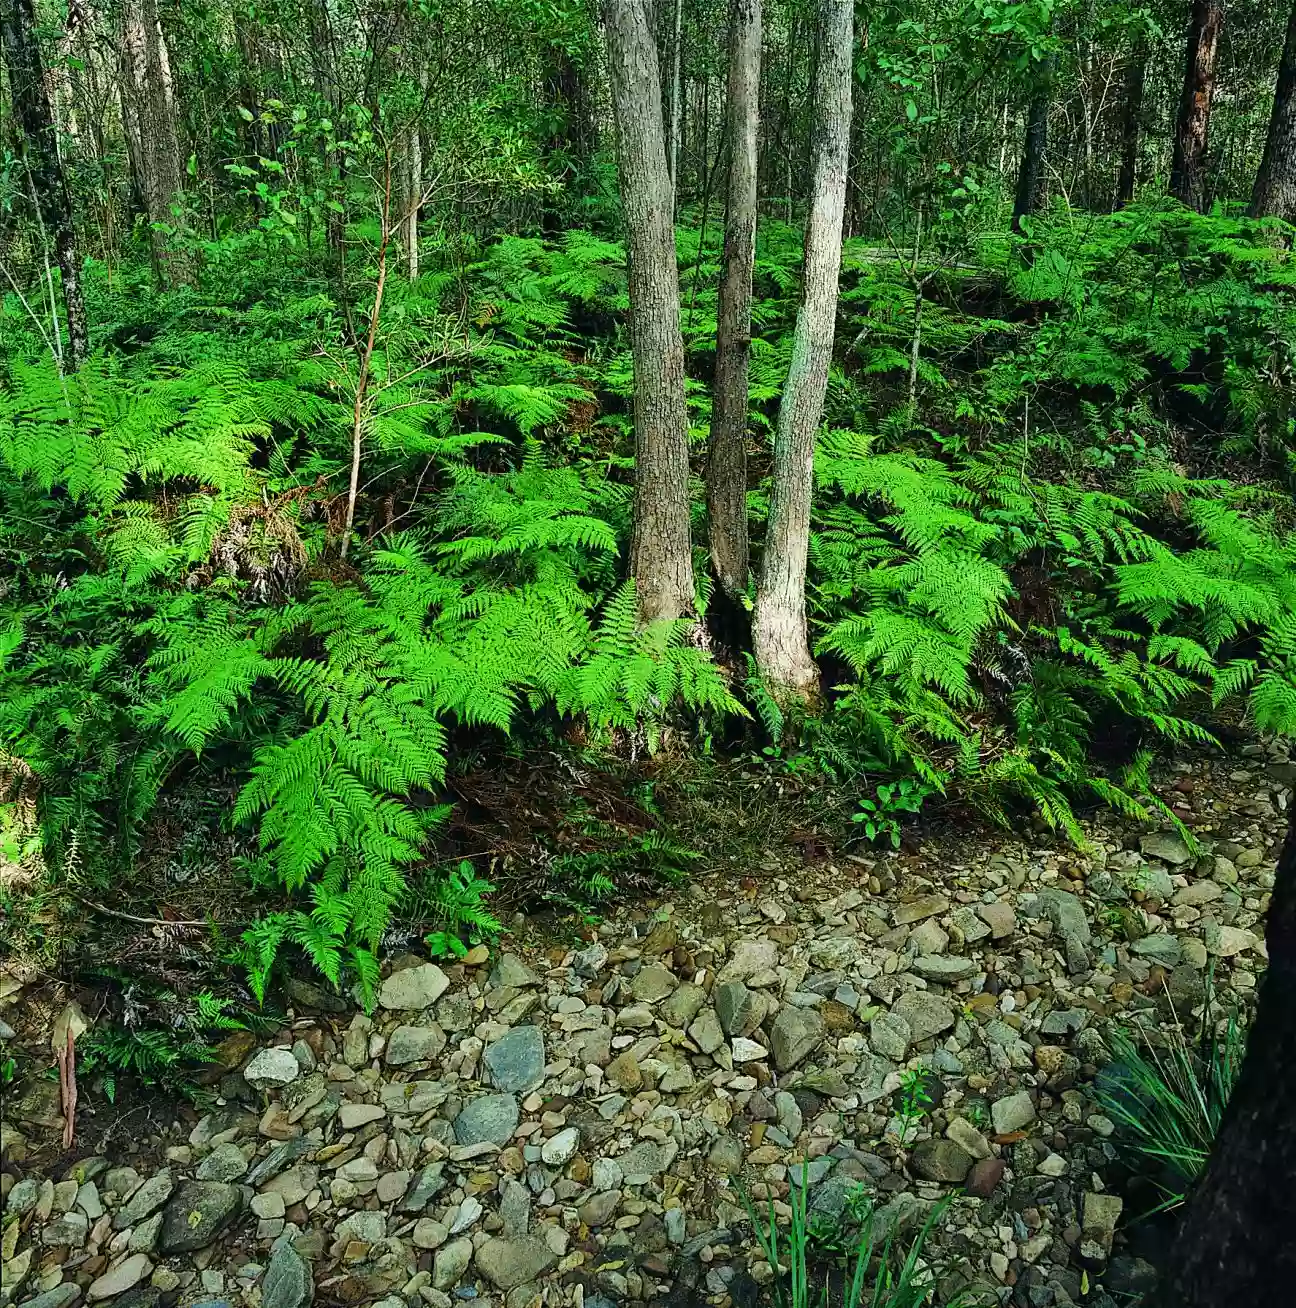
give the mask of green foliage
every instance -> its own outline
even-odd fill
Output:
[[[216,1057],[213,1041],[233,1031],[246,1029],[246,1022],[228,1012],[234,1001],[202,990],[182,1001],[175,993],[152,989],[140,995],[141,982],[125,978],[112,969],[101,969],[101,976],[124,983],[124,1008],[121,1020],[95,1023],[77,1043],[77,1056],[82,1074],[97,1074],[109,1099],[114,1101],[118,1092],[117,1077],[125,1075],[142,1084],[193,1097],[199,1093],[194,1074]],[[160,1023],[158,1009],[162,1010],[166,1024]]]
[[[407,296],[395,327],[381,337],[383,374],[419,372],[419,382],[381,382],[368,431],[379,485],[426,481],[438,491],[404,516],[414,521],[358,546],[354,571],[335,567],[326,479],[344,469],[349,408],[330,397],[351,385],[349,367],[293,339],[299,322],[260,318],[196,365],[179,337],[155,344],[153,359],[97,360],[66,384],[51,367],[14,362],[0,400],[0,465],[7,471],[3,520],[14,571],[0,598],[0,745],[36,774],[45,858],[55,870],[107,877],[129,863],[143,825],[168,778],[211,767],[240,781],[231,822],[255,829],[261,853],[243,864],[251,882],[280,900],[246,932],[237,952],[260,999],[283,947],[298,949],[335,986],[351,980],[371,994],[382,940],[449,810],[439,803],[455,729],[505,737],[522,718],[548,713],[655,748],[681,709],[706,720],[743,711],[687,621],[636,628],[634,589],[618,572],[628,498],[598,467],[558,468],[535,440],[524,439],[513,467],[489,450],[509,437],[466,425],[486,408],[525,439],[588,391],[572,382],[458,381],[421,362],[438,325],[437,280],[429,278],[430,300]],[[518,310],[494,314],[470,353],[496,367],[548,355],[570,304],[616,293],[618,249],[576,232],[553,254],[539,242],[503,242],[478,269],[482,293]],[[459,873],[417,873],[439,948],[453,951],[462,934],[489,935],[499,927],[482,902],[488,884]],[[529,292],[518,268],[527,259],[547,265]]]
[[[1164,1025],[1155,1033],[1144,1033],[1137,1041],[1132,1033],[1114,1029],[1108,1039],[1112,1059],[1096,1082],[1097,1100],[1104,1114],[1115,1122],[1123,1140],[1165,1198],[1160,1208],[1176,1207],[1203,1172],[1226,1107],[1237,1080],[1245,1049],[1246,1029],[1234,1013],[1218,1027],[1204,1017],[1200,1039],[1195,1039],[1177,1022]],[[1211,1012],[1209,987],[1205,1012]]]
[[[900,847],[900,815],[920,812],[924,802],[933,792],[934,788],[924,782],[908,778],[902,778],[895,782],[878,785],[874,799],[860,799],[858,811],[853,815],[852,821],[859,825],[865,837],[872,843],[885,835],[895,849]]]
[[[744,1192],[743,1200],[759,1249],[778,1276],[773,1285],[774,1302],[781,1308],[887,1308],[920,1308],[932,1304],[935,1287],[933,1274],[922,1260],[927,1239],[948,1208],[948,1200],[933,1206],[905,1250],[900,1240],[899,1222],[894,1215],[874,1212],[869,1204],[859,1205],[860,1228],[853,1248],[848,1253],[838,1289],[832,1288],[837,1280],[823,1261],[815,1236],[815,1219],[811,1207],[807,1167],[803,1165],[800,1177],[792,1183],[788,1198],[792,1218],[785,1233],[780,1228],[771,1200],[766,1215],[759,1215]],[[945,1308],[963,1308],[969,1302],[962,1296],[945,1304]],[[815,1284],[821,1273],[825,1281],[821,1287]]]

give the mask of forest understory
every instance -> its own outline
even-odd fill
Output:
[[[0,1],[0,1083],[6,1101],[1,1305],[298,1308],[320,1301],[620,1308],[655,1301],[812,1308],[826,1275],[831,1308],[1101,1304],[1159,1292],[1161,1308],[1215,1308],[1283,1286],[1283,1202],[1239,1207],[1226,1185],[1285,1164],[1287,1126],[1258,1079],[1282,1066],[1282,1005],[1259,1006],[1266,1066],[1230,1101],[1271,938],[1281,987],[1296,844],[1280,861],[1296,730],[1296,11],[1248,0],[924,0],[919,6],[825,0],[422,0]],[[1166,1255],[1185,1194],[1193,1248]],[[1222,1121],[1235,1145],[1203,1172]]]

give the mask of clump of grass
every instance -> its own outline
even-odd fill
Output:
[[[1096,1099],[1103,1113],[1115,1123],[1129,1149],[1144,1162],[1149,1178],[1165,1196],[1157,1211],[1177,1206],[1202,1173],[1240,1069],[1245,1047],[1245,1029],[1234,1013],[1219,1029],[1208,1022],[1200,1039],[1193,1039],[1177,1021],[1159,1030],[1159,1042],[1136,1042],[1129,1032],[1116,1028],[1107,1039],[1114,1059],[1096,1085]],[[1205,1013],[1211,1012],[1211,992],[1208,986]]]
[[[771,1201],[764,1216],[759,1215],[745,1193],[742,1197],[763,1255],[777,1276],[771,1290],[777,1308],[921,1308],[932,1303],[937,1286],[929,1268],[920,1262],[926,1239],[948,1206],[949,1199],[935,1205],[901,1259],[896,1243],[897,1225],[887,1230],[879,1251],[875,1215],[870,1206],[862,1214],[859,1234],[839,1288],[835,1291],[826,1276],[823,1286],[812,1285],[812,1262],[816,1236],[808,1201],[808,1169],[803,1165],[799,1182],[792,1185],[789,1196],[792,1217],[786,1230],[781,1230]],[[968,1308],[970,1301],[961,1296],[945,1308]]]

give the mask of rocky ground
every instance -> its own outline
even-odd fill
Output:
[[[942,1303],[966,1287],[986,1303],[1108,1305],[1147,1286],[1150,1268],[1131,1252],[1114,1127],[1091,1099],[1108,1024],[1157,1026],[1200,1007],[1209,968],[1222,1005],[1252,997],[1263,960],[1262,920],[1296,768],[1275,750],[1252,746],[1234,760],[1194,760],[1169,775],[1166,788],[1200,843],[1194,856],[1176,833],[1097,815],[1083,855],[1045,834],[1028,841],[978,833],[924,841],[918,852],[839,859],[812,867],[774,850],[765,869],[717,869],[664,904],[624,912],[572,947],[519,936],[452,966],[410,954],[392,959],[373,1015],[350,1011],[298,981],[290,1025],[268,1041],[239,1032],[226,1041],[210,1107],[177,1110],[145,1139],[108,1138],[99,1153],[42,1166],[60,1129],[56,1082],[38,1077],[12,1089],[3,1107],[3,1302],[51,1308],[112,1299],[117,1307],[302,1308],[309,1303],[531,1308],[535,1305],[756,1304],[773,1274],[752,1239],[741,1195],[786,1217],[789,1182],[807,1171],[813,1206],[827,1224],[870,1195],[882,1229],[915,1228],[936,1199],[954,1196],[926,1250]],[[11,975],[0,988],[14,1023],[38,978]]]

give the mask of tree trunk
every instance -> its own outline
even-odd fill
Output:
[[[14,114],[22,133],[24,159],[36,199],[39,217],[51,241],[60,270],[68,334],[67,360],[59,359],[62,367],[79,368],[88,351],[88,332],[81,286],[81,263],[77,247],[70,196],[59,154],[55,126],[45,84],[43,62],[36,34],[36,20],[32,0],[2,0],[4,7],[0,12],[0,34]]]
[[[1194,0],[1187,46],[1186,68],[1176,127],[1169,190],[1171,195],[1190,207],[1201,208],[1204,196],[1204,173],[1211,106],[1214,91],[1218,45],[1224,18],[1223,0]]]
[[[120,50],[125,94],[130,97],[136,131],[132,134],[139,154],[136,165],[150,226],[150,244],[155,273],[163,286],[170,288],[193,282],[192,260],[163,229],[173,229],[177,219],[171,207],[181,189],[183,172],[176,108],[169,56],[155,0],[130,0],[123,10],[123,29]]]
[[[658,63],[645,0],[603,0],[602,6],[617,140],[619,184],[627,231],[631,336],[634,371],[635,489],[630,571],[636,585],[641,622],[677,617],[692,609],[694,596],[689,515],[689,457],[679,293],[673,222],[673,189],[667,169]]]
[[[815,438],[821,420],[834,339],[850,134],[853,0],[817,0],[818,54],[813,83],[814,157],[809,211],[806,224],[802,299],[795,328],[792,356],[774,443],[773,489],[753,626],[753,641],[758,670],[775,699],[811,704],[817,696],[820,678],[808,644],[805,594]]]
[[[682,30],[683,0],[675,0],[672,52],[672,78],[669,155],[669,170],[671,183],[675,191],[675,204],[677,209],[679,201],[679,170],[682,128]]]
[[[1012,231],[1021,233],[1023,219],[1035,214],[1042,206],[1045,162],[1047,153],[1048,119],[1051,101],[1051,57],[1042,71],[1040,84],[1030,102],[1021,159],[1018,172],[1011,223]]]
[[[757,183],[762,10],[761,0],[732,0],[730,15],[730,59],[727,90],[727,123],[729,151],[723,267],[719,292],[716,358],[707,481],[710,556],[714,573],[726,595],[735,596],[746,590],[749,572],[746,454],[752,282],[757,214]]]
[[[1250,212],[1253,217],[1275,216],[1296,223],[1296,3],[1292,4],[1277,80],[1275,95],[1264,152],[1253,189]]]
[[[1121,136],[1121,151],[1115,207],[1122,208],[1132,202],[1136,185],[1142,109],[1148,58],[1148,45],[1145,37],[1140,37],[1132,51],[1126,68]]]
[[[1168,1263],[1159,1301],[1163,1308],[1232,1308],[1236,1305],[1264,1306],[1290,1302],[1296,1278],[1296,1185],[1296,1116],[1288,1096],[1296,1074],[1296,813],[1293,809],[1286,843],[1280,856],[1266,926],[1268,964],[1240,1075],[1225,1113],[1205,1172],[1189,1199]]]

